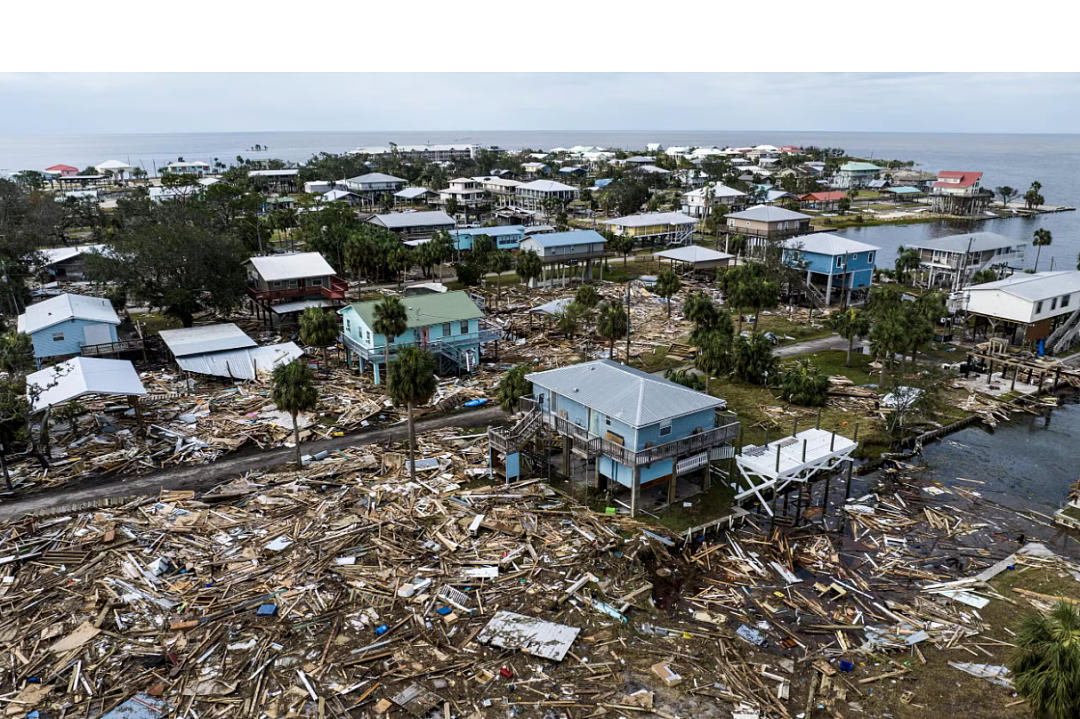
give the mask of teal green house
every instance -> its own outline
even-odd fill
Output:
[[[340,310],[343,331],[340,338],[345,348],[347,364],[351,367],[355,359],[361,372],[371,365],[376,384],[381,383],[388,348],[391,363],[401,348],[419,346],[431,351],[438,360],[440,374],[454,374],[473,371],[480,362],[482,346],[499,338],[500,333],[488,327],[483,312],[464,290],[400,298],[407,313],[407,330],[401,335],[388,337],[375,331],[375,309],[380,301],[356,302]]]

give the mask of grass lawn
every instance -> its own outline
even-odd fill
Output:
[[[139,322],[145,325],[143,331],[145,335],[156,334],[163,330],[177,329],[183,326],[180,320],[160,313],[152,312],[147,313],[132,313],[131,318],[133,322]]]
[[[1011,643],[1015,639],[1013,635],[1025,615],[1034,610],[1024,599],[1011,590],[1016,587],[1048,595],[1080,598],[1080,584],[1066,574],[1047,568],[1030,568],[1021,566],[1017,571],[1007,571],[990,581],[991,586],[1008,599],[991,599],[990,604],[977,612],[988,626],[985,632],[959,644],[982,642],[975,656],[961,648],[939,649],[925,643],[919,646],[928,662],[924,665],[914,656],[891,655],[892,659],[906,665],[912,671],[908,675],[867,685],[874,688],[872,693],[859,692],[859,697],[849,692],[848,698],[861,702],[870,717],[888,710],[897,719],[972,717],[983,719],[1008,719],[1032,716],[1026,703],[1010,707],[1005,706],[1019,700],[1011,692],[949,666],[948,661],[1007,665],[1011,647],[988,642],[989,638]],[[883,660],[878,668],[869,663],[859,667],[857,675],[850,675],[853,680],[882,673],[893,668]],[[905,704],[898,699],[904,691],[914,692],[909,704]]]
[[[655,348],[652,353],[644,353],[638,356],[632,358],[631,366],[646,372],[651,373],[675,368],[690,364],[690,362],[682,359],[668,358],[669,346],[660,346]]]
[[[815,319],[814,323],[797,322],[783,315],[761,313],[758,319],[758,332],[772,332],[777,335],[782,345],[812,339],[827,337],[835,333],[827,321],[823,319],[820,323]],[[744,322],[742,330],[752,332],[753,328],[751,323]],[[733,323],[738,331],[738,316],[733,314]],[[785,339],[792,336],[793,340]]]
[[[856,220],[857,214],[852,213],[848,215],[835,217],[816,217],[811,221],[812,229],[826,229],[833,230],[854,227],[859,227],[893,225],[902,225],[932,222],[937,222],[948,218],[930,213],[893,219],[874,219],[869,215],[863,215],[864,220],[860,222]]]
[[[678,500],[658,515],[658,523],[674,532],[680,532],[723,516],[728,513],[734,498],[734,491],[725,479],[714,474],[712,478],[712,485],[708,491],[693,496],[685,500],[691,503],[692,507],[683,507],[683,500]],[[722,462],[720,466],[726,467],[728,462]]]

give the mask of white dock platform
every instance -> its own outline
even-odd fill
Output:
[[[773,441],[763,446],[747,445],[736,459],[736,463],[743,480],[736,485],[736,503],[755,495],[771,516],[772,512],[763,494],[769,490],[778,493],[791,484],[809,482],[817,473],[833,471],[848,459],[859,443],[844,436],[820,429],[806,429],[792,436]]]

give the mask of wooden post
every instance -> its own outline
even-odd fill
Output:
[[[775,471],[779,474],[781,455],[781,447],[778,445],[776,449],[776,456]]]
[[[852,475],[853,461],[849,459],[847,462],[846,473],[846,479],[845,500],[850,498],[851,481]]]
[[[1010,391],[1014,391],[1016,382],[1018,378],[1020,370],[1020,366],[1018,364],[1015,369],[1014,376],[1011,383]]]
[[[808,441],[806,438],[803,442],[802,453],[802,463],[806,463],[806,457]]]
[[[795,525],[798,526],[801,519],[801,512],[804,499],[804,495],[806,484],[804,481],[800,486],[796,507]]]
[[[820,406],[817,413],[816,429],[820,430],[821,424],[822,409]]]
[[[798,418],[797,416],[793,418],[793,426],[792,435],[793,437],[797,435]]]
[[[633,472],[631,490],[631,518],[635,518],[637,511],[638,497],[640,489],[640,467],[634,467]]]
[[[855,424],[854,430],[853,441],[857,442],[858,438],[859,424],[857,421]]]

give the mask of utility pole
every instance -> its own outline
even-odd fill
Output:
[[[626,325],[627,323],[626,342],[626,351],[625,364],[629,367],[630,355],[630,313],[631,305],[630,282],[628,279],[627,284],[627,312]]]

